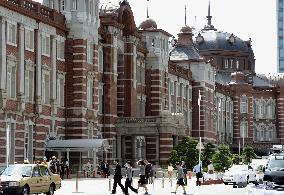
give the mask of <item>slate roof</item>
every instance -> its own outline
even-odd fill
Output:
[[[235,39],[235,41],[234,43],[230,43],[228,40],[228,38],[233,34],[229,33],[220,31],[211,30],[207,30],[205,31],[201,31],[200,33],[204,40],[204,41],[200,43],[196,43],[197,48],[201,51],[204,50],[217,50],[222,49],[220,50],[235,51],[239,51],[253,54],[253,51],[246,41],[244,41],[238,37],[234,35]]]
[[[178,46],[174,47],[170,53],[170,60],[174,61],[187,60],[203,60],[204,58],[200,55],[198,51],[195,47],[194,45],[176,45]]]
[[[258,76],[254,76],[253,79],[253,86],[256,87],[274,87],[274,86],[270,84],[267,80],[262,78]]]
[[[217,84],[218,83],[224,85],[228,85],[230,83],[231,79],[231,73],[219,72],[217,72],[215,80]]]

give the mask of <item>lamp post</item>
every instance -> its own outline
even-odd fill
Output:
[[[204,148],[201,141],[200,126],[200,122],[201,118],[200,114],[201,100],[201,94],[199,89],[198,103],[199,109],[199,142],[197,146],[197,149],[199,149],[199,157],[198,161],[199,159],[199,163],[201,166],[200,162],[201,164],[201,149],[202,149]]]

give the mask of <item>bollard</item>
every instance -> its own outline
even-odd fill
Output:
[[[170,177],[170,184],[172,188],[172,177]]]
[[[76,192],[78,192],[78,180],[80,176],[80,171],[77,172],[76,183]]]
[[[111,178],[109,176],[109,191],[111,191]]]
[[[152,186],[154,191],[154,187],[155,177],[153,177],[153,181]]]
[[[164,173],[163,172],[162,183],[162,188],[164,188],[164,179],[165,181],[164,177]]]

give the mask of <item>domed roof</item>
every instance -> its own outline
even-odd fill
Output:
[[[144,21],[140,24],[139,29],[145,30],[150,29],[157,29],[157,23],[152,19],[148,19]]]
[[[231,33],[213,30],[202,30],[198,35],[195,40],[196,45],[200,51],[205,50],[215,50],[236,51],[249,53],[253,53],[253,51],[251,47],[251,41],[244,41],[238,37]]]
[[[114,1],[107,1],[109,2],[105,2],[101,4],[100,8],[100,12],[105,13],[112,13],[116,11],[118,9],[119,9],[120,6],[118,5],[120,4]]]
[[[183,26],[185,27],[182,27],[180,31],[183,33],[192,33],[192,28],[188,26]]]

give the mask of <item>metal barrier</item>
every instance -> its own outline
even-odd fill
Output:
[[[111,182],[111,177],[109,177],[109,191],[113,190],[112,189]]]
[[[164,172],[163,171],[162,184],[162,188],[164,188],[164,184],[165,180],[164,176]]]

